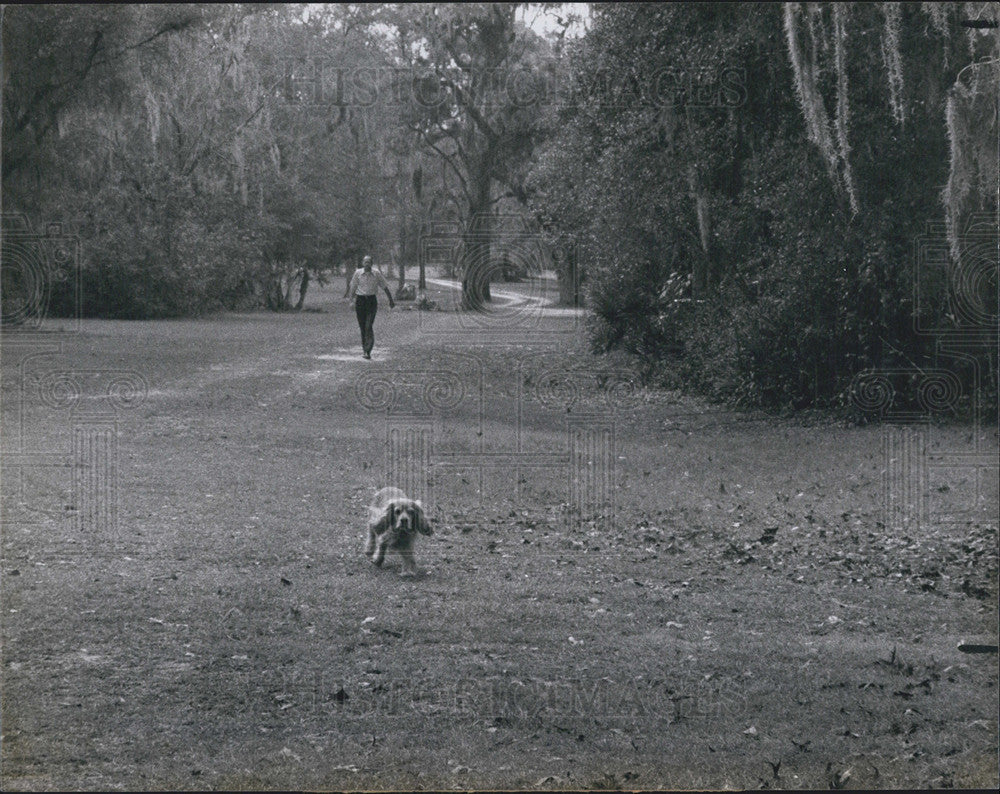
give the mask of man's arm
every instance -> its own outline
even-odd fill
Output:
[[[347,296],[348,300],[354,299],[358,281],[359,270],[355,270],[351,278],[348,290]]]

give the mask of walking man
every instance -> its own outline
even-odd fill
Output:
[[[371,256],[367,255],[363,259],[362,268],[353,274],[348,291],[348,299],[355,299],[355,306],[362,339],[363,354],[365,359],[370,359],[374,341],[373,325],[378,306],[376,293],[379,286],[386,292],[390,308],[394,308],[395,303],[384,276],[377,269],[373,269]]]

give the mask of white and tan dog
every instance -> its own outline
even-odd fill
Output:
[[[374,565],[381,566],[387,550],[398,552],[401,556],[404,574],[417,574],[417,568],[414,561],[413,548],[416,534],[433,535],[432,530],[419,501],[410,499],[400,488],[386,487],[378,491],[373,502],[369,507],[368,537],[364,553]]]

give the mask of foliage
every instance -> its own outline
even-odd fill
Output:
[[[664,360],[674,360],[672,377],[721,399],[743,404],[803,407],[840,401],[853,376],[868,367],[925,366],[938,355],[935,337],[915,331],[918,309],[925,327],[955,327],[945,298],[914,304],[914,245],[932,221],[948,218],[957,268],[956,232],[973,212],[996,212],[996,33],[967,38],[956,9],[936,6],[791,4],[746,6],[738,18],[725,6],[597,5],[591,31],[573,55],[573,100],[561,112],[562,131],[542,148],[529,181],[533,199],[548,222],[578,236],[587,263],[594,346],[621,346],[639,355],[650,373]]]
[[[214,8],[131,6],[111,13],[106,7],[5,8],[4,43],[13,67],[4,74],[4,207],[39,219],[63,221],[83,238],[83,309],[86,314],[127,318],[177,316],[221,308],[263,304],[274,309],[293,308],[296,287],[301,299],[310,280],[386,246],[394,225],[385,210],[386,159],[397,108],[306,95],[312,86],[303,76],[341,59],[357,68],[383,65],[386,54],[365,28],[354,27],[351,8],[331,7],[304,20],[301,6],[219,6]],[[74,303],[56,285],[50,308],[71,312]],[[406,218],[407,208],[398,205],[396,216]]]

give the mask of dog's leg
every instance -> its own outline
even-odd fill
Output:
[[[415,575],[419,572],[415,563],[413,550],[412,548],[400,549],[400,555],[402,560],[403,570],[403,574]]]
[[[389,538],[392,534],[389,527],[390,517],[390,511],[387,509],[382,511],[382,516],[378,522],[369,524],[369,539],[366,548],[366,553],[375,565],[380,566],[384,560],[385,550],[385,546]]]
[[[375,565],[380,567],[383,564],[388,543],[391,538],[391,532],[387,532],[378,537],[375,549],[374,555],[371,560]]]

